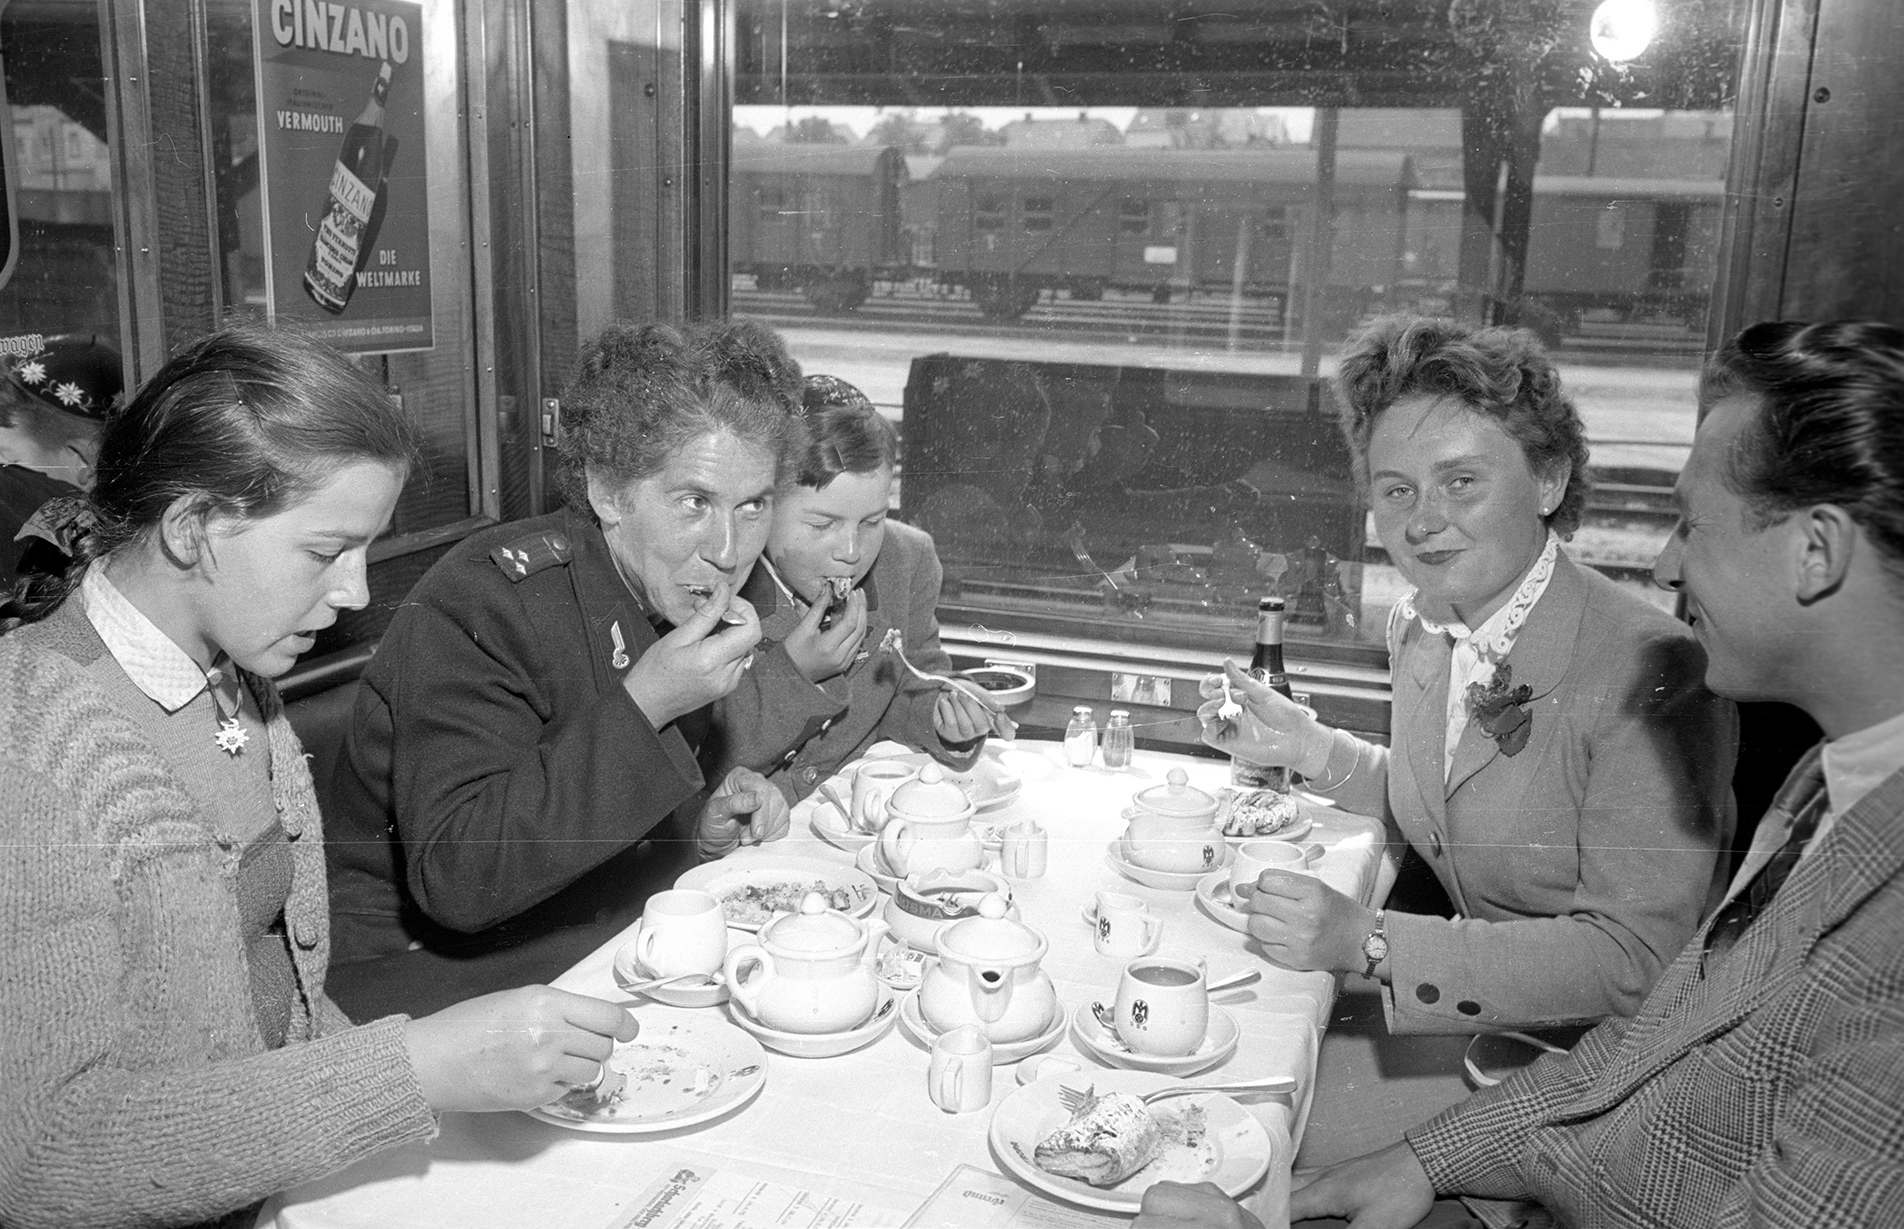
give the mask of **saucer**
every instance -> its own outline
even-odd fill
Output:
[[[992,1057],[994,1066],[1017,1062],[1047,1048],[1061,1037],[1066,1026],[1066,1014],[1060,1002],[1050,1024],[1043,1032],[1031,1038],[1009,1043],[992,1043]],[[941,1034],[924,1019],[919,1007],[919,994],[915,991],[903,996],[898,1014],[904,1032],[929,1049]]]
[[[683,982],[641,991],[640,996],[676,1007],[693,1008],[713,1006],[728,1001],[729,991],[724,981],[710,981],[705,984]],[[613,960],[613,975],[618,987],[652,979],[656,974],[647,971],[635,955],[633,940],[617,948]],[[756,942],[755,935],[730,927],[727,933],[728,949]]]
[[[1247,933],[1248,913],[1236,908],[1230,887],[1228,870],[1217,870],[1201,877],[1195,885],[1195,895],[1198,905],[1214,920],[1230,929]]]
[[[826,1058],[851,1052],[875,1042],[891,1030],[899,1014],[893,992],[882,984],[879,988],[876,1008],[867,1020],[856,1027],[838,1032],[813,1034],[789,1032],[771,1028],[753,1017],[737,999],[729,1002],[728,1011],[734,1022],[751,1034],[765,1047],[791,1056],[807,1058]]]
[[[898,884],[903,877],[891,873],[875,841],[860,848],[853,859],[855,868],[872,879],[880,889],[890,896],[896,896]],[[996,873],[997,857],[988,850],[978,870]]]
[[[851,825],[834,804],[816,791],[795,807],[807,807],[810,812],[806,822],[814,834],[838,848],[849,851],[857,851],[874,843],[877,839],[875,834],[864,832]]]
[[[1071,1017],[1072,1034],[1080,1049],[1108,1065],[1181,1077],[1186,1077],[1224,1062],[1236,1051],[1241,1031],[1234,1015],[1216,1004],[1210,1004],[1208,1032],[1194,1053],[1184,1056],[1153,1056],[1134,1052],[1112,1037],[1096,1017],[1094,1001],[1080,1004]]]
[[[1191,891],[1195,889],[1199,880],[1212,873],[1226,870],[1234,860],[1234,848],[1226,841],[1222,845],[1217,866],[1209,871],[1174,872],[1154,870],[1131,863],[1125,856],[1125,840],[1121,837],[1108,845],[1106,862],[1118,873],[1142,885],[1166,890]]]

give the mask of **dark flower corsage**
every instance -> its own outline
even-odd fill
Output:
[[[1524,748],[1531,732],[1531,717],[1523,706],[1532,699],[1532,691],[1529,685],[1512,686],[1511,666],[1502,663],[1488,684],[1472,683],[1468,685],[1466,699],[1472,716],[1487,734],[1495,739],[1503,754],[1512,757]]]

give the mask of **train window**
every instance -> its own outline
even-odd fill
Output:
[[[790,203],[790,192],[783,187],[771,186],[757,189],[757,209],[760,220],[767,223],[776,223],[785,221],[788,214],[796,210]]]
[[[733,311],[780,327],[805,365],[855,382],[900,425],[905,448],[898,514],[933,533],[945,566],[942,618],[1021,639],[1088,637],[1163,648],[1237,649],[1260,594],[1285,596],[1298,659],[1380,664],[1387,612],[1407,587],[1370,528],[1327,384],[1349,334],[1381,313],[1411,312],[1532,328],[1552,350],[1587,424],[1599,491],[1569,551],[1655,601],[1646,571],[1671,526],[1668,492],[1692,439],[1696,374],[1714,272],[1745,5],[1663,0],[1655,44],[1618,65],[1594,51],[1580,5],[1521,6],[1504,0],[1247,0],[996,6],[936,0],[738,0],[733,123],[749,142],[819,140],[889,152],[879,179],[856,183],[858,228],[837,259],[869,292],[847,312],[822,307],[826,275],[768,292],[752,274],[791,263],[768,232],[731,244]]]
[[[89,333],[123,351],[120,335],[120,276],[116,259],[112,199],[112,134],[106,110],[99,7],[13,3],[0,0],[0,56],[4,57],[5,162],[8,192],[1,221],[13,241],[0,264],[0,361],[36,352],[46,337],[64,333]]]

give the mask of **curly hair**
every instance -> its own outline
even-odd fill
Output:
[[[1591,485],[1585,427],[1573,402],[1562,390],[1558,372],[1534,334],[1523,329],[1469,326],[1440,319],[1394,316],[1379,319],[1351,339],[1340,360],[1334,384],[1340,424],[1355,460],[1358,481],[1367,486],[1368,445],[1379,416],[1408,396],[1450,397],[1495,421],[1519,445],[1531,469],[1544,475],[1563,463],[1571,465],[1565,492],[1544,520],[1563,539],[1570,538],[1581,522]]]
[[[1702,407],[1738,393],[1759,398],[1762,409],[1741,435],[1724,471],[1727,485],[1745,500],[1754,528],[1762,528],[1803,507],[1827,503],[1843,507],[1868,535],[1892,573],[1904,578],[1904,330],[1876,321],[1840,321],[1823,323],[1767,322],[1747,327],[1715,353],[1702,374],[1699,396]]]
[[[753,322],[701,324],[678,330],[665,324],[620,322],[606,328],[585,351],[563,397],[559,479],[566,499],[575,509],[588,512],[587,473],[592,469],[618,487],[657,473],[680,448],[707,435],[726,433],[764,449],[781,465],[791,419],[801,412],[802,373],[776,332]]]

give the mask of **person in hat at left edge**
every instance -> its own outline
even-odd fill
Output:
[[[84,494],[90,489],[97,439],[105,423],[122,405],[123,365],[119,350],[95,333],[70,333],[45,337],[35,352],[8,356],[0,365],[0,558],[0,588],[10,595],[23,575],[59,575],[72,554],[72,536],[84,528]]]

